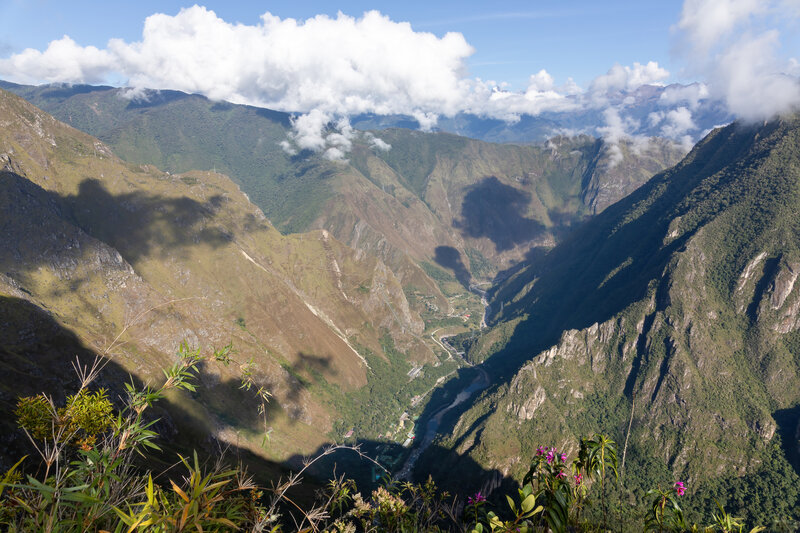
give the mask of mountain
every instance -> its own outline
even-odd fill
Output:
[[[731,498],[747,516],[769,509],[797,510],[800,457],[800,218],[800,115],[755,125],[736,123],[710,133],[678,165],[662,173],[576,230],[548,253],[510,272],[490,297],[492,329],[472,344],[467,355],[497,377],[497,383],[444,431],[439,443],[484,465],[519,477],[539,445],[552,445],[574,453],[576,437],[602,430],[627,449],[626,485],[680,479],[721,489],[710,480],[724,479],[733,489],[716,493],[719,498]],[[422,463],[438,472],[453,472],[457,464],[438,457]]]
[[[667,115],[683,107],[682,113],[690,117],[691,123],[680,135],[688,134],[695,142],[711,129],[731,122],[734,118],[723,103],[703,96],[704,90],[699,84],[684,85],[673,84],[665,86],[644,85],[632,90],[617,90],[601,95],[585,94],[568,96],[567,100],[573,104],[571,109],[560,111],[543,111],[537,115],[521,114],[516,121],[509,121],[466,113],[460,113],[452,117],[439,117],[435,130],[495,143],[517,143],[524,144],[541,143],[554,136],[582,134],[597,135],[606,124],[607,120],[604,114],[609,107],[628,120],[629,134],[646,137],[675,136],[668,123],[663,122]],[[352,119],[353,127],[365,130],[379,130],[398,127],[415,129],[420,126],[413,117],[396,115],[385,116],[375,115],[360,115]]]
[[[381,260],[348,247],[323,230],[283,236],[226,175],[201,170],[176,174],[123,162],[102,142],[59,121],[16,96],[0,90],[0,311],[3,364],[0,393],[5,451],[12,451],[13,408],[18,395],[46,392],[64,396],[75,378],[70,363],[75,355],[104,354],[123,375],[129,373],[142,382],[163,380],[161,369],[173,364],[181,341],[206,350],[232,343],[236,357],[273,396],[267,408],[267,424],[275,430],[268,448],[260,448],[260,426],[253,393],[239,390],[242,367],[204,368],[198,394],[175,396],[171,426],[193,426],[200,443],[212,438],[277,460],[310,451],[340,435],[345,426],[363,434],[401,413],[414,395],[433,386],[438,378],[454,369],[455,363],[438,357],[423,338],[423,320],[410,308],[399,280]],[[415,368],[414,380],[406,375]]]
[[[655,173],[677,162],[684,151],[672,142],[654,138],[645,143],[622,142],[612,146],[588,136],[558,137],[541,146],[496,145],[442,133],[427,133],[399,129],[354,134],[348,163],[332,162],[307,152],[291,156],[278,146],[290,134],[291,115],[252,107],[211,101],[203,97],[171,91],[148,91],[133,98],[129,91],[107,87],[49,85],[33,87],[4,83],[6,87],[75,127],[100,138],[125,160],[135,164],[152,164],[171,172],[184,172],[192,169],[217,170],[228,174],[283,233],[325,228],[337,239],[381,258],[407,287],[413,287],[443,310],[450,307],[445,294],[458,288],[440,288],[433,278],[488,281],[496,271],[524,258],[533,248],[550,247],[575,223],[622,198]],[[375,135],[390,147],[387,151],[376,148]]]

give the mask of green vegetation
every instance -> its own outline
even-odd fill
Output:
[[[419,132],[411,132],[404,130],[387,130],[380,133],[381,138],[392,146],[390,150],[381,154],[381,158],[396,171],[403,185],[421,198],[425,198],[430,175],[438,161],[442,158],[449,158],[458,159],[464,149],[470,141],[465,138],[446,133],[426,134]]]
[[[517,268],[494,295],[495,328],[476,339],[469,333],[453,340],[499,381],[453,427],[439,442],[524,480],[521,489],[493,509],[473,495],[474,530],[599,528],[686,530],[697,517],[712,517],[718,530],[738,529],[736,516],[780,530],[775,520],[799,509],[796,442],[800,366],[796,274],[800,260],[800,174],[798,117],[755,127],[734,125],[710,135],[686,160],[575,231],[547,255]],[[120,165],[86,136],[59,132],[54,148],[25,131],[15,136],[13,117],[3,134],[26,172],[3,174],[1,201],[22,259],[6,258],[2,290],[46,303],[54,330],[56,316],[93,343],[129,320],[133,302],[144,308],[163,305],[151,295],[199,296],[193,310],[166,309],[142,328],[150,338],[174,338],[175,332],[213,330],[216,325],[246,341],[254,358],[237,366],[260,400],[259,433],[267,440],[266,390],[254,378],[261,365],[284,377],[299,410],[307,400],[315,422],[339,413],[332,437],[354,429],[356,438],[401,441],[411,428],[397,428],[404,410],[413,418],[425,403],[414,402],[457,368],[452,360],[414,368],[389,334],[352,302],[382,289],[367,276],[377,259],[355,268],[356,260],[331,239],[326,249],[314,235],[282,240],[228,183],[213,173],[178,176]],[[185,391],[175,402],[185,409],[203,409],[201,435],[220,421],[253,432],[232,392],[229,368],[210,402],[195,401],[194,378],[201,364],[232,363],[229,350],[205,357],[182,347],[178,365],[167,370],[162,388],[128,387],[116,408],[105,391],[82,388],[62,401],[35,395],[18,400],[16,420],[42,450],[41,464],[15,466],[2,479],[3,519],[18,530],[143,529],[223,529],[276,523],[283,496],[263,503],[237,469],[206,469],[195,459],[181,458],[184,481],[128,458],[156,444],[150,407],[166,390]],[[349,236],[350,212],[318,220],[330,198],[364,184],[315,157],[292,159],[274,144],[286,131],[285,117],[265,116],[275,130],[262,132],[266,152],[246,155],[242,135],[256,135],[236,125],[249,111],[183,95],[165,94],[164,106],[106,100],[101,113],[66,105],[91,127],[106,128],[124,111],[133,122],[105,131],[132,161],[157,160],[169,169],[199,163],[228,172],[242,159],[238,180],[287,232],[323,222]],[[592,163],[566,145],[558,159],[531,147],[494,147],[450,136],[435,136],[442,146],[421,150],[424,134],[397,131],[391,141],[397,149],[357,167],[361,173],[385,163],[398,175],[383,190],[407,209],[453,200],[493,172],[498,187],[522,198],[517,219],[557,235],[598,204],[584,202],[582,184]],[[357,503],[354,490],[344,482],[328,492],[341,525],[316,523],[321,528],[427,529],[464,526],[462,516],[446,527],[446,510],[432,486],[388,487]],[[475,301],[449,272],[425,261],[420,268],[448,295],[453,311],[433,307],[439,293],[404,289],[411,304],[428,305],[426,337],[437,327],[476,327]],[[343,303],[325,309],[348,336],[371,368],[365,372],[356,357],[335,359],[329,372],[326,348],[340,341],[309,309],[346,290]],[[610,436],[583,441],[572,464],[534,453],[538,442],[572,443],[601,426]],[[9,327],[3,348],[9,379],[32,351],[22,351],[24,328]],[[39,260],[43,239],[58,234],[70,243],[57,259]],[[486,273],[496,256],[484,257],[464,236],[470,268]],[[133,338],[125,353],[151,366],[154,348]],[[199,105],[192,127],[167,129],[149,123],[191,115]],[[611,450],[611,438],[623,444],[619,469],[612,453],[591,456],[583,447]],[[462,470],[442,460],[432,474],[456,482]],[[273,413],[282,430],[295,429],[278,406]],[[342,264],[338,286],[331,278],[330,258]],[[319,344],[296,317],[313,322]],[[675,484],[674,475],[693,480],[696,487]],[[207,289],[208,280],[240,283]],[[679,499],[687,489],[697,504]],[[211,133],[231,135],[222,145]],[[575,475],[594,477],[582,487]],[[368,238],[383,238],[378,224]],[[292,345],[283,356],[272,347]],[[40,117],[26,107],[19,116]],[[414,283],[429,283],[420,272]]]
[[[428,276],[430,277],[440,285],[448,283],[456,283],[456,278],[441,268],[427,261],[421,261],[420,265]]]
[[[474,248],[468,247],[465,251],[468,258],[469,259],[470,271],[475,278],[480,279],[490,279],[496,273],[496,267],[478,250]]]
[[[0,478],[0,522],[10,531],[80,532],[85,531],[274,531],[366,531],[383,532],[428,531],[513,532],[639,530],[680,533],[684,531],[725,532],[743,531],[744,521],[728,513],[720,502],[707,527],[692,524],[680,501],[688,489],[682,481],[648,491],[646,499],[635,504],[613,498],[621,493],[617,444],[602,434],[581,440],[578,454],[569,462],[567,453],[539,445],[521,485],[514,495],[494,494],[490,502],[481,491],[466,498],[466,506],[459,505],[459,497],[440,491],[431,479],[422,484],[393,482],[390,477],[367,497],[361,495],[354,481],[341,477],[331,479],[312,501],[299,506],[288,491],[302,489],[301,475],[315,462],[343,446],[331,447],[307,462],[301,470],[269,489],[256,485],[241,466],[227,467],[222,457],[213,464],[202,463],[195,452],[191,459],[179,455],[180,470],[155,471],[135,460],[158,448],[155,420],[148,420],[147,413],[171,390],[195,391],[200,364],[234,364],[229,346],[206,356],[183,345],[174,366],[164,371],[165,382],[157,388],[127,386],[124,404],[115,413],[103,391],[89,391],[104,364],[97,358],[91,367],[79,368],[80,388],[59,410],[47,395],[18,399],[17,421],[36,446],[41,463],[38,472],[24,456]],[[773,531],[792,531],[794,520],[775,509],[769,516]],[[249,390],[252,382],[244,371],[241,386]],[[269,395],[259,390],[256,397],[262,401]],[[749,533],[761,532],[765,527],[754,527]]]
[[[379,440],[379,434],[398,443],[405,441],[409,429],[407,425],[403,431],[397,424],[403,412],[412,413],[424,407],[424,402],[415,405],[412,400],[415,396],[425,393],[435,386],[438,379],[448,375],[458,368],[457,362],[445,360],[434,365],[424,364],[413,377],[408,374],[413,369],[405,355],[397,350],[391,337],[386,333],[381,340],[382,355],[375,354],[368,348],[355,344],[356,349],[364,356],[370,366],[370,375],[366,386],[345,395],[332,388],[327,390],[331,397],[339,417],[334,426],[332,438],[337,441],[343,434],[353,428],[356,438],[363,439]]]
[[[470,442],[469,457],[483,464],[501,465],[518,477],[525,473],[517,458],[529,456],[536,439],[563,442],[602,426],[617,442],[626,442],[625,490],[619,501],[641,498],[647,489],[674,476],[693,480],[693,504],[680,504],[685,512],[720,515],[714,499],[749,523],[769,523],[775,516],[796,514],[799,478],[796,436],[800,399],[796,307],[800,299],[796,278],[800,261],[800,226],[796,214],[800,209],[800,117],[794,115],[761,126],[734,124],[708,135],[681,164],[661,174],[575,231],[546,255],[521,266],[496,289],[491,305],[495,327],[476,339],[461,338],[471,361],[480,361],[499,383],[441,432],[443,449]],[[458,460],[424,460],[437,479],[457,470]],[[662,510],[670,505],[661,493]]]

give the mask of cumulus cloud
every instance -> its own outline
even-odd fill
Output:
[[[679,107],[664,113],[664,123],[661,128],[661,134],[665,137],[679,141],[683,148],[687,151],[693,146],[693,138],[690,132],[697,130],[697,126],[693,120],[692,113],[687,107]]]
[[[620,146],[621,140],[634,140],[638,149],[641,149],[642,145],[646,143],[646,139],[639,139],[633,132],[637,130],[640,125],[639,121],[621,114],[619,110],[610,106],[604,110],[603,114],[605,125],[597,128],[597,132],[603,139],[605,143],[603,148],[608,158],[608,168],[613,168],[623,161],[624,157],[623,152]]]
[[[374,10],[357,19],[340,13],[334,18],[322,15],[305,20],[281,19],[266,12],[257,25],[230,24],[205,7],[193,6],[174,15],[154,14],[145,20],[141,41],[131,43],[112,38],[105,49],[78,46],[69,36],[51,43],[44,52],[30,49],[0,61],[0,74],[22,82],[54,81],[95,83],[114,76],[126,77],[131,88],[171,89],[203,94],[211,98],[309,114],[296,120],[295,142],[301,149],[330,150],[332,157],[348,149],[346,135],[319,140],[325,127],[322,118],[334,119],[356,113],[409,114],[418,119],[422,127],[433,127],[440,114],[452,115],[460,111],[470,89],[464,61],[474,52],[461,33],[448,33],[441,37],[413,30],[407,22],[395,22]]]
[[[440,37],[431,33],[415,31],[409,23],[393,21],[375,10],[356,18],[340,13],[335,17],[320,15],[306,20],[282,19],[266,12],[256,25],[228,23],[206,8],[195,5],[174,15],[154,14],[145,19],[141,40],[132,43],[112,38],[104,49],[82,47],[66,36],[51,43],[44,52],[30,49],[0,61],[0,75],[22,83],[52,82],[91,83],[127,78],[126,98],[147,98],[145,89],[170,89],[202,94],[214,99],[254,105],[297,113],[291,138],[280,145],[290,154],[309,149],[338,160],[350,149],[352,132],[345,117],[360,113],[411,115],[425,131],[435,127],[440,117],[465,112],[514,122],[522,115],[575,110],[586,106],[587,96],[571,79],[559,86],[545,69],[531,75],[525,91],[510,91],[502,84],[467,77],[466,61],[474,51],[461,33],[448,33]],[[663,79],[669,74],[655,62],[614,67],[592,84],[593,98],[607,91],[628,90]]]
[[[391,149],[391,145],[380,138],[375,136],[370,132],[366,131],[361,133],[362,135],[369,145],[371,147],[383,152],[387,152]]]
[[[141,87],[127,87],[118,93],[121,98],[135,102],[149,102],[152,95],[158,91]]]
[[[665,119],[666,123],[662,126],[661,130],[664,136],[671,138],[677,138],[681,137],[692,130],[697,129],[697,127],[693,120],[691,111],[685,107],[680,107],[676,109],[668,111],[665,115]]]
[[[691,127],[699,107],[709,100],[725,100],[732,111],[745,118],[758,118],[799,104],[797,81],[800,69],[796,58],[780,59],[781,37],[776,30],[763,30],[781,11],[800,18],[797,0],[686,0],[675,31],[685,42],[690,66],[701,75],[712,73],[702,84],[664,87],[657,109],[634,125],[622,111],[637,104],[637,90],[646,85],[662,85],[671,74],[655,61],[613,66],[582,90],[571,78],[559,85],[544,68],[531,75],[525,90],[509,90],[506,84],[469,77],[465,63],[474,51],[461,33],[434,34],[414,30],[408,22],[397,22],[374,10],[357,17],[320,15],[306,20],[282,19],[266,12],[256,24],[229,23],[207,8],[195,5],[174,15],[154,14],[145,20],[140,41],[132,42],[112,38],[104,48],[79,45],[67,36],[50,43],[44,51],[29,49],[0,60],[0,77],[23,83],[55,82],[92,83],[128,79],[124,98],[147,99],[149,89],[170,89],[203,94],[214,100],[224,100],[296,113],[291,134],[280,146],[289,154],[311,149],[332,160],[343,159],[352,146],[353,132],[347,117],[360,113],[412,116],[423,130],[433,129],[441,117],[464,112],[515,123],[524,115],[605,110],[604,123],[597,132],[607,139],[636,134],[637,128],[651,128],[682,141],[699,130]],[[370,145],[381,151],[389,147],[377,137]]]
[[[659,66],[657,62],[651,61],[643,65],[635,61],[632,67],[616,64],[604,75],[599,76],[593,80],[590,86],[590,92],[595,93],[603,94],[616,91],[631,91],[643,85],[654,84],[658,84],[663,80],[669,77],[669,72],[665,69]]]
[[[325,158],[334,161],[342,161],[351,149],[355,133],[347,117],[339,117],[336,121],[332,115],[319,109],[313,109],[309,112],[292,118],[293,130],[290,134],[290,139],[281,141],[279,144],[284,151],[290,155],[295,155],[301,150],[309,150],[322,153]]]
[[[782,37],[775,27],[780,19],[800,19],[800,10],[796,1],[778,0],[685,0],[678,27],[685,44],[684,49],[690,71],[705,75],[710,96],[725,101],[730,111],[741,118],[748,120],[766,119],[800,106],[800,84],[794,72],[796,64],[791,58],[781,59]]]
[[[765,13],[768,3],[763,0],[686,0],[683,6],[678,27],[685,31],[693,49],[701,53],[706,54],[725,37],[746,23],[753,15]]]
[[[666,87],[659,98],[659,103],[664,106],[670,106],[678,104],[686,104],[692,110],[696,109],[703,100],[707,100],[710,95],[707,84],[701,83],[693,83],[693,84],[682,86],[679,85]]]
[[[52,41],[44,52],[29,48],[6,59],[0,59],[0,72],[16,81],[24,83],[53,82],[74,82],[97,83],[102,82],[114,67],[116,59],[113,54],[105,50],[101,50],[93,46],[82,47],[69,37],[65,36],[58,40]]]

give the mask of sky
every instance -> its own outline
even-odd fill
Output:
[[[279,17],[303,20],[322,14],[335,18],[338,12],[357,17],[368,11],[377,10],[397,22],[409,22],[414,30],[442,36],[448,32],[461,32],[476,51],[466,61],[470,76],[509,83],[513,88],[524,89],[530,75],[544,68],[561,84],[570,77],[583,86],[616,63],[627,65],[655,61],[669,69],[671,65],[671,28],[680,15],[681,2],[673,0],[652,2],[630,1],[538,1],[509,1],[500,3],[468,1],[414,1],[402,2],[311,2],[293,1],[259,2],[248,1],[224,2],[215,1],[199,2],[227,22],[255,25],[266,11]],[[0,0],[0,19],[14,23],[5,24],[0,39],[0,57],[21,52],[26,48],[44,50],[51,41],[68,35],[80,45],[102,47],[112,38],[121,38],[128,42],[140,40],[145,19],[154,13],[177,14],[182,7],[191,7],[194,3],[169,0],[118,1],[74,0],[68,2],[49,0]],[[681,79],[677,70],[673,79]]]
[[[203,94],[208,97],[298,113],[293,136],[284,148],[324,151],[333,159],[347,152],[350,135],[348,117],[358,113],[399,114],[415,116],[422,129],[434,127],[439,117],[466,112],[513,122],[525,114],[593,108],[602,110],[608,137],[638,128],[621,104],[610,104],[612,95],[632,93],[642,85],[695,84],[669,92],[662,108],[647,118],[667,136],[681,140],[694,128],[693,115],[705,101],[721,102],[738,118],[757,121],[800,106],[800,0],[518,1],[493,2],[449,1],[366,2],[359,0],[332,2],[298,2],[210,1],[194,4],[172,1],[0,0],[0,18],[5,24],[0,39],[0,78],[21,83],[103,83],[127,87],[130,98],[147,98],[147,89],[172,89]],[[337,125],[334,137],[323,132],[332,122]]]

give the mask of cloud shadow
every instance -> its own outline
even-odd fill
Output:
[[[464,288],[469,289],[472,275],[462,260],[460,252],[455,248],[448,246],[439,246],[435,248],[434,261],[439,265],[445,268],[452,270],[457,280]]]
[[[531,194],[501,182],[498,178],[491,176],[485,178],[468,188],[462,204],[460,221],[456,221],[455,226],[460,229],[463,235],[473,238],[485,237],[491,240],[499,253],[536,239],[546,230],[543,224],[525,216],[532,198]]]

